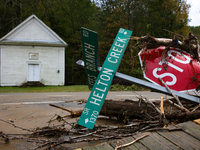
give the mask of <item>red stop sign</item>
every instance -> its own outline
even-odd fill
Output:
[[[164,45],[163,47],[159,47],[155,49],[147,50],[144,49],[140,51],[138,55],[139,55],[141,65],[143,69],[143,73],[145,78],[150,81],[154,83],[159,85],[164,86],[159,80],[158,78],[160,78],[167,84],[169,88],[178,91],[195,90],[200,83],[200,62],[194,59],[193,59],[191,55],[185,52],[175,48],[170,48],[170,50],[167,50],[165,57],[162,56],[163,52],[165,49]],[[162,58],[167,58],[165,59]]]

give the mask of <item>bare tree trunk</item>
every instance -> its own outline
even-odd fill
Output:
[[[22,21],[22,0],[20,0],[19,4],[20,10],[20,24]]]
[[[199,111],[191,112],[184,112],[180,113],[166,114],[166,118],[170,120],[173,119],[179,119],[183,120],[184,119],[188,119],[192,120],[200,118],[200,111],[198,110]]]
[[[52,3],[52,0],[46,0],[44,4],[43,2],[43,4],[45,8],[45,13],[43,14],[42,21],[45,22],[45,19],[48,13]]]
[[[13,0],[12,0],[11,9],[12,21],[12,29],[14,29],[14,5]]]

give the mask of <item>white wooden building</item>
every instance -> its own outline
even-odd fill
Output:
[[[65,73],[65,49],[67,45],[59,36],[34,15],[32,15],[24,21],[6,35],[0,39],[0,86],[19,86],[29,81],[39,81],[45,85],[64,85]]]

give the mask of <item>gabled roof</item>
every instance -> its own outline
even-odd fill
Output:
[[[37,16],[33,14],[16,27],[3,37],[0,40],[0,45],[29,45],[48,46],[59,46],[66,47],[67,45],[58,35],[40,20]]]

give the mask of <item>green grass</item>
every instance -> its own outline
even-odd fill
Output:
[[[109,90],[112,91],[140,91],[149,90],[140,86],[135,85],[133,84],[129,86],[128,85],[124,85],[114,84],[113,86],[112,84]]]
[[[68,86],[55,86],[37,87],[28,87],[24,88],[20,87],[0,87],[0,93],[30,93],[47,92],[87,92],[91,91],[89,90],[87,85],[72,85]],[[144,88],[143,88],[139,86],[134,85],[128,86],[116,84],[111,86],[109,90],[110,91],[138,91],[149,90]]]
[[[88,92],[89,90],[87,85],[72,85],[70,86],[54,86],[38,87],[29,87],[25,88],[17,87],[0,87],[0,93],[26,93],[43,92]]]

